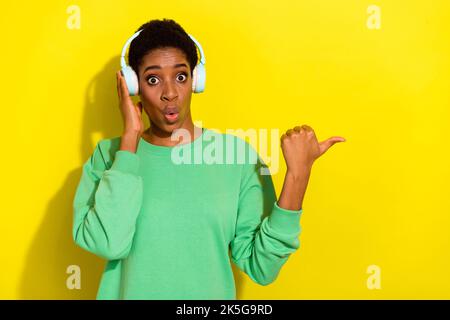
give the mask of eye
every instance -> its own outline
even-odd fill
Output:
[[[177,80],[181,82],[182,82],[186,81],[187,77],[187,74],[183,72],[183,73],[178,74],[177,76]]]
[[[155,76],[153,75],[151,75],[146,78],[147,82],[151,85],[155,85],[159,83],[159,79]],[[183,73],[179,73],[177,76],[177,80],[181,82],[185,82],[187,79],[187,75],[184,71]]]
[[[150,76],[147,78],[147,82],[151,85],[156,85],[159,81],[160,80],[156,77],[154,76]]]

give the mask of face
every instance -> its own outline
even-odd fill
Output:
[[[192,91],[192,80],[190,67],[183,52],[179,48],[168,48],[154,49],[144,56],[141,64],[139,67],[139,88],[142,105],[149,118],[151,125],[154,130],[158,130],[161,134],[171,134],[175,129],[182,128],[188,128],[192,123],[190,111],[190,106]]]

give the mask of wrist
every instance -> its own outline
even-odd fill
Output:
[[[311,172],[312,168],[312,165],[303,165],[299,167],[294,169],[290,168],[287,168],[286,175],[291,177],[295,179],[295,180],[299,179],[303,179],[305,176],[309,176]]]
[[[123,131],[122,135],[123,137],[132,138],[136,138],[140,137],[141,134],[140,131],[132,129],[127,129]]]
[[[126,132],[122,135],[120,145],[120,150],[124,150],[129,151],[135,153],[137,149],[138,142],[140,137],[140,133],[130,132]]]

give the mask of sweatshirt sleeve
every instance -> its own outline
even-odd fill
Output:
[[[137,154],[123,150],[116,150],[112,164],[108,157],[109,152],[101,148],[102,143],[98,143],[92,155],[83,165],[81,178],[77,188],[73,202],[73,239],[77,245],[90,252],[108,260],[124,259],[130,250],[135,229],[135,225],[142,203],[143,184],[142,179],[138,174],[140,159]]]
[[[239,199],[235,236],[230,244],[232,261],[255,282],[261,285],[267,285],[275,281],[282,267],[290,255],[299,248],[299,237],[301,230],[299,222],[303,210],[288,210],[278,206],[271,175],[260,175],[260,169],[268,170],[262,159],[257,155],[257,164],[246,164],[243,169]]]

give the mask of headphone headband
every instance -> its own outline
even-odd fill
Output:
[[[140,30],[135,33],[127,40],[122,49],[121,56],[120,60],[121,68],[126,68],[127,64],[125,60],[126,51],[129,45],[142,31],[143,30]],[[201,64],[205,64],[205,58],[202,47],[200,44],[192,35],[188,34],[188,35],[193,41],[198,49],[200,53],[200,62]]]

